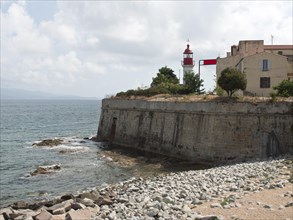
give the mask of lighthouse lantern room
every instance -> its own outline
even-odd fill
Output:
[[[187,47],[183,53],[183,59],[182,64],[183,70],[183,74],[185,74],[185,72],[192,71],[193,71],[194,63],[193,57],[193,53],[191,49],[190,50],[190,46],[191,45],[187,44]]]

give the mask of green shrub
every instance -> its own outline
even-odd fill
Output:
[[[219,86],[217,85],[215,89],[215,93],[219,96],[224,96],[228,93],[224,92],[226,91],[224,90]]]
[[[277,93],[270,93],[271,101],[273,102],[277,101]]]
[[[293,80],[287,79],[289,80],[284,80],[276,86],[272,88],[275,90],[277,90],[277,96],[288,97],[293,96]]]

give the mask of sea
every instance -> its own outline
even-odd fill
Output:
[[[0,174],[0,207],[4,207],[17,201],[22,200],[28,201],[30,200],[37,201],[51,198],[69,193],[75,194],[99,186],[115,183],[131,178],[133,175],[131,169],[120,167],[101,158],[100,152],[102,148],[103,144],[86,139],[95,136],[97,132],[101,109],[101,100],[1,100],[1,121]],[[34,176],[30,175],[39,166],[45,166],[58,164],[62,167],[60,171],[50,174],[43,174]],[[46,139],[54,139],[59,138],[64,140],[63,144],[53,147],[36,147],[32,145]]]

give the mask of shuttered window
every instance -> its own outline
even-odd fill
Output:
[[[269,69],[269,63],[267,59],[264,59],[262,62],[262,71],[268,71]]]
[[[260,88],[270,88],[270,77],[260,77]]]

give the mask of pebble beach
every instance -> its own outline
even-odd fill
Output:
[[[292,154],[275,159],[270,159],[263,161],[253,161],[230,165],[224,165],[208,169],[169,173],[155,176],[132,178],[121,183],[97,188],[75,195],[64,195],[53,200],[30,203],[21,201],[0,210],[0,219],[27,219],[31,220],[60,219],[70,219],[74,220],[89,219],[107,219],[111,220],[120,219],[144,220],[161,219],[213,220],[220,219],[284,219],[289,220],[293,219],[293,159]]]

